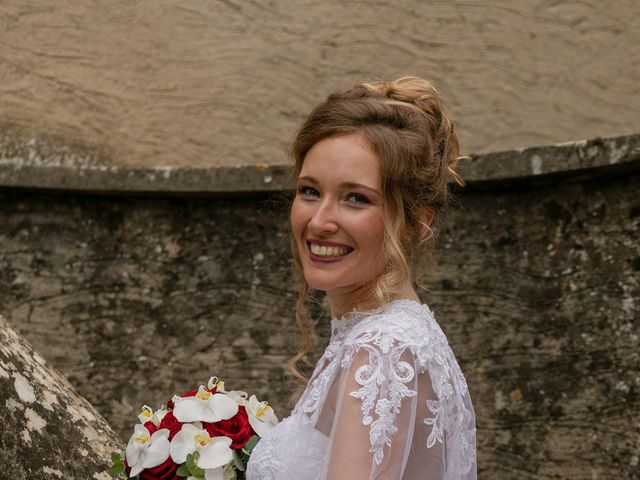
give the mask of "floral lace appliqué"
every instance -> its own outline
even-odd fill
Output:
[[[362,387],[358,390],[350,393],[351,397],[362,399],[361,411],[363,415],[362,424],[371,426],[369,433],[371,448],[376,464],[380,465],[384,457],[384,446],[390,447],[392,438],[398,431],[395,422],[403,398],[415,396],[417,392],[409,388],[406,384],[414,378],[415,373],[413,367],[400,359],[407,346],[401,345],[392,348],[394,341],[392,336],[378,334],[374,341],[376,348],[360,337],[349,349],[368,351],[369,363],[359,367],[355,373],[355,380]],[[383,384],[387,387],[386,395],[381,396],[380,391]],[[377,416],[375,421],[371,414],[372,408]],[[388,357],[388,362],[384,362],[383,354]]]
[[[345,340],[345,349],[341,364],[342,369],[347,369],[360,351],[368,352],[368,362],[356,369],[354,377],[360,388],[349,395],[361,400],[362,423],[370,427],[369,433],[371,448],[376,464],[380,465],[384,458],[386,447],[390,447],[393,437],[397,432],[396,420],[403,398],[416,396],[417,392],[408,386],[416,374],[412,365],[400,359],[407,350],[412,353],[414,363],[419,372],[428,372],[437,399],[426,400],[424,423],[433,427],[425,443],[430,449],[436,442],[445,443],[447,432],[451,433],[446,449],[458,452],[461,456],[462,469],[468,471],[475,463],[475,436],[474,415],[467,407],[470,403],[466,381],[445,336],[428,309],[413,302],[406,302],[397,312],[387,312],[379,318],[372,316],[354,326]]]
[[[334,376],[337,363],[335,360],[336,354],[336,344],[330,344],[327,348],[318,362],[306,389],[303,395],[291,414],[298,413],[300,410],[306,414],[308,420],[315,419],[319,411],[319,405],[324,398],[329,385]]]

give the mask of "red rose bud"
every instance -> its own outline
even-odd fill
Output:
[[[203,423],[204,429],[208,432],[211,437],[218,436],[226,436],[232,440],[231,449],[242,449],[254,433],[250,425],[246,411],[244,406],[239,406],[238,413],[232,418],[213,423]]]
[[[142,470],[139,475],[139,480],[182,480],[176,474],[178,467],[178,465],[174,463],[170,456],[165,462],[160,465],[155,467]]]
[[[169,430],[170,434],[169,435],[169,441],[181,430],[183,424],[177,420],[172,412],[169,412],[165,414],[160,423],[159,429],[165,428]]]

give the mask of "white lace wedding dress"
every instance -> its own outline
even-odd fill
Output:
[[[430,480],[476,480],[476,435],[475,416],[465,378],[443,332],[428,307],[410,300],[398,300],[373,313],[351,313],[331,321],[331,339],[304,392],[291,414],[268,432],[253,450],[247,469],[247,480],[425,479]]]

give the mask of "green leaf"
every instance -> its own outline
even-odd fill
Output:
[[[190,454],[187,456],[186,463],[187,467],[191,475],[197,477],[202,477],[203,479],[205,473],[204,470],[197,466],[197,460],[200,456],[196,457],[195,455]]]
[[[257,435],[253,435],[248,441],[242,449],[242,450],[250,456],[251,452],[260,439],[261,438]]]
[[[205,473],[204,470],[194,465],[193,467],[189,467],[190,474],[195,477],[202,478],[204,478]]]
[[[187,477],[191,474],[190,473],[189,469],[186,463],[182,464],[182,466],[181,464],[176,472],[177,475],[181,477]]]
[[[111,459],[114,464],[117,463],[122,463],[123,461],[123,460],[118,452],[115,452],[111,454]]]
[[[244,472],[245,470],[245,465],[243,460],[241,456],[238,452],[234,450],[233,453],[233,457],[234,463],[236,467],[239,471]]]
[[[113,478],[118,478],[125,471],[125,467],[124,463],[121,461],[119,462],[114,462],[114,465],[106,472]]]

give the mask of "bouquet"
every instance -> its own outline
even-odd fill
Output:
[[[173,398],[155,412],[145,404],[138,416],[140,423],[135,425],[133,434],[128,442],[124,456],[114,453],[112,457],[113,464],[108,473],[114,478],[135,478],[139,480],[243,480],[247,462],[255,445],[278,421],[273,409],[265,402],[259,402],[254,394],[249,397],[245,391],[225,391],[224,382],[212,376],[207,385]]]

